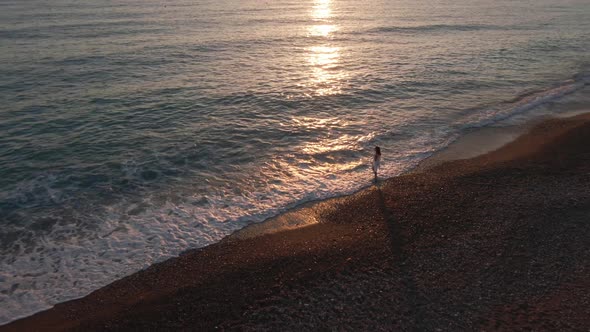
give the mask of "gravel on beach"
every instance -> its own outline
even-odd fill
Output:
[[[286,330],[389,330],[460,331],[483,330],[590,330],[590,157],[590,115],[543,121],[517,140],[495,151],[472,159],[452,161],[421,171],[386,180],[350,196],[329,200],[330,207],[317,212],[321,222],[308,227],[244,239],[229,238],[219,243],[186,253],[115,282],[80,299],[60,304],[51,309],[0,327],[0,331],[67,330]]]

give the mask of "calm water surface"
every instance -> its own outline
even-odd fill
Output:
[[[0,324],[79,296],[123,276],[191,248],[205,246],[249,224],[262,220],[307,201],[348,193],[367,185],[373,177],[369,166],[373,145],[383,146],[383,177],[399,174],[475,127],[508,125],[565,110],[565,102],[587,102],[590,67],[590,5],[587,0],[542,1],[407,1],[292,0],[260,1],[139,1],[0,0]]]

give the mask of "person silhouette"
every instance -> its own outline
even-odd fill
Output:
[[[381,153],[380,148],[381,147],[377,146],[375,148],[375,153],[372,164],[372,169],[374,173],[375,180],[377,180],[378,172],[378,171],[380,167],[381,157]]]

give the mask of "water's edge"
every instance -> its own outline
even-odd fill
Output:
[[[546,112],[542,112],[536,117],[527,117],[525,122],[496,127],[494,122],[481,127],[470,128],[462,133],[452,142],[422,159],[419,163],[394,176],[380,179],[379,183],[401,176],[417,172],[427,172],[429,168],[449,161],[461,159],[469,159],[498,149],[519,138],[535,125],[549,118],[573,116],[590,111],[585,103],[574,102],[558,105],[558,110]],[[361,194],[369,188],[376,184],[369,180],[366,184],[361,184],[352,192],[325,198],[304,202],[257,223],[250,224],[224,237],[220,240],[203,246],[186,249],[178,254],[146,266],[142,269],[121,277],[97,289],[100,289],[152,266],[196,250],[203,250],[209,246],[223,242],[251,238],[273,233],[291,230],[316,224],[321,222],[321,215],[345,203],[351,197]],[[15,320],[30,316],[36,313],[44,311],[59,304],[82,298],[97,290],[96,289],[79,297],[73,297],[27,315],[15,317],[9,321],[2,323],[7,324]],[[541,103],[531,108],[543,107]]]
[[[567,104],[566,110],[548,115],[544,114],[530,119],[523,123],[500,127],[484,127],[472,128],[458,137],[448,145],[435,152],[423,159],[416,165],[395,176],[379,179],[377,183],[371,182],[362,185],[351,193],[305,202],[275,216],[270,217],[261,222],[248,225],[223,238],[220,242],[250,238],[304,227],[321,222],[321,214],[334,207],[351,197],[361,193],[369,188],[394,178],[417,173],[426,172],[430,169],[448,162],[475,158],[497,150],[517,140],[539,124],[550,119],[563,118],[571,118],[581,114],[590,113],[590,107],[586,105]],[[184,252],[188,252],[195,249],[189,249]]]

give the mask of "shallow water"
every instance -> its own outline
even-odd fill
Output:
[[[585,0],[555,1],[373,1],[321,0],[299,1],[152,1],[86,2],[33,0],[0,2],[0,282],[0,324],[89,292],[111,281],[186,250],[210,244],[247,225],[258,222],[305,202],[352,192],[371,181],[370,161],[373,145],[383,147],[382,177],[398,175],[476,127],[518,125],[539,117],[568,111],[572,103],[587,104],[590,67],[590,7]]]

